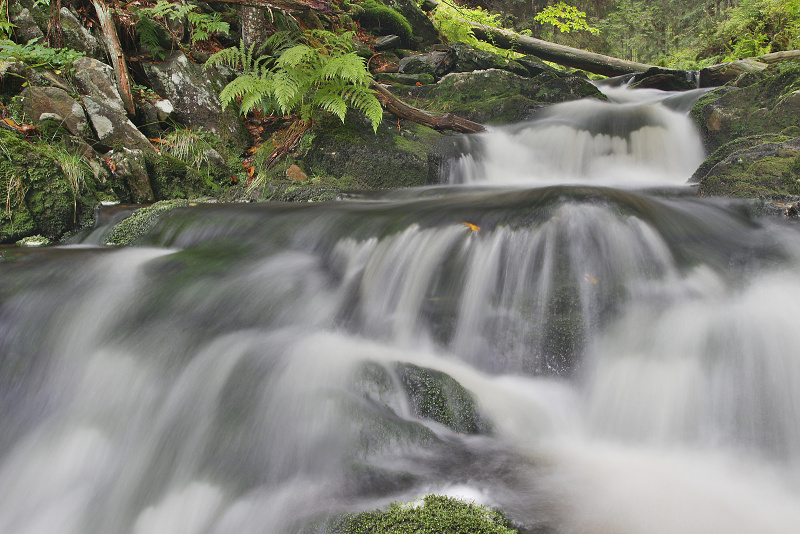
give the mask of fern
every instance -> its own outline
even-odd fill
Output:
[[[169,31],[168,21],[181,22],[185,19],[188,23],[192,44],[205,40],[218,33],[227,33],[230,29],[229,23],[222,21],[220,13],[207,14],[197,10],[198,6],[192,3],[174,3],[167,0],[160,0],[153,6],[138,9],[134,12],[138,17],[136,28],[141,42],[151,48],[152,43],[154,28],[141,21],[149,20],[150,24],[157,24]],[[141,30],[150,34],[142,35]]]
[[[227,85],[220,94],[221,102],[226,106],[238,101],[240,113],[246,114],[258,108],[263,112],[285,114],[298,113],[303,120],[312,121],[318,112],[330,113],[344,122],[348,109],[354,109],[365,114],[376,131],[383,114],[382,107],[369,86],[372,80],[365,63],[352,49],[352,33],[338,34],[320,30],[306,32],[303,42],[288,46],[288,35],[282,34],[265,42],[266,55],[256,57],[252,49],[246,50],[243,45],[218,52],[207,61],[206,67],[217,64],[225,64],[241,69],[242,74]]]
[[[140,44],[148,49],[155,59],[162,61],[166,58],[167,50],[161,44],[158,31],[159,25],[152,20],[146,17],[142,17],[136,22],[134,26],[138,36]]]

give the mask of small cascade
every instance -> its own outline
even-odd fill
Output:
[[[686,114],[693,104],[706,90],[671,93],[655,90],[636,90],[608,87],[603,90],[614,103],[586,100],[555,105],[539,112],[533,121],[508,127],[497,128],[488,133],[469,138],[465,154],[451,166],[447,180],[452,184],[524,185],[530,186],[563,183],[642,187],[685,184],[704,157],[698,133]]]

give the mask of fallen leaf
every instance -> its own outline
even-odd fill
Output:
[[[587,273],[584,274],[584,279],[589,282],[595,285],[598,283],[598,280],[594,277]]]
[[[480,227],[474,224],[467,222],[462,222],[461,224],[465,226],[470,230],[474,232],[478,232],[480,231]]]

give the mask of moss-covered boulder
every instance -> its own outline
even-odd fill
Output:
[[[28,141],[19,134],[0,128],[0,145],[3,149],[0,153],[0,197],[7,200],[0,214],[0,243],[12,243],[26,236],[40,234],[50,239],[57,239],[67,232],[89,222],[92,218],[99,186],[90,172],[86,173],[77,188],[68,179],[57,160],[57,155],[52,147]]]
[[[365,0],[353,6],[352,13],[353,19],[359,22],[362,27],[379,35],[395,35],[399,37],[404,45],[408,46],[413,44],[413,32],[412,27],[408,20],[401,13],[389,6],[375,0]]]
[[[800,128],[800,60],[780,62],[767,68],[759,76],[745,75],[732,84],[712,91],[699,100],[692,109],[691,115],[699,128],[707,151],[711,152],[740,137],[769,134],[778,135],[788,128]]]
[[[308,200],[326,200],[330,198],[314,198],[313,190],[322,186],[329,195],[333,189],[376,189],[421,186],[438,182],[441,167],[445,158],[442,152],[447,145],[446,136],[430,128],[406,121],[400,121],[387,115],[375,133],[366,120],[352,113],[344,124],[334,118],[324,119],[305,136],[298,149],[281,163],[273,167],[267,175],[267,181],[271,184],[266,190],[268,196],[279,190],[304,191]],[[308,178],[307,182],[299,183],[286,176],[286,170],[293,164],[298,166]]]
[[[165,212],[176,208],[189,206],[189,201],[178,199],[158,202],[150,206],[143,207],[136,210],[128,217],[123,220],[112,227],[105,239],[105,243],[109,245],[130,245],[135,244],[138,239],[154,226],[161,214]]]
[[[528,78],[503,70],[491,69],[482,71],[449,74],[434,85],[412,88],[409,92],[419,106],[431,111],[450,112],[480,123],[493,124],[506,124],[530,119],[535,111],[545,105],[589,97],[605,100],[605,96],[585,78],[545,70],[534,78]]]
[[[741,138],[731,142],[716,150],[700,167],[691,180],[698,183],[701,194],[708,195],[727,196],[781,200],[796,198],[800,193],[800,136],[789,140],[785,137],[752,136]]]

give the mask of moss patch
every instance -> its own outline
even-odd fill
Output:
[[[328,532],[335,534],[376,534],[381,533],[412,534],[514,534],[518,532],[501,512],[487,507],[463,502],[450,497],[439,495],[426,495],[420,503],[394,503],[388,510],[368,512],[346,516],[338,521]]]
[[[144,207],[136,210],[128,217],[113,227],[106,238],[106,244],[119,246],[126,245],[132,245],[146,232],[154,226],[160,215],[164,212],[180,207],[188,206],[189,202],[183,199],[175,199],[158,202],[150,206]]]
[[[374,0],[366,0],[354,6],[352,13],[353,19],[359,22],[364,28],[381,35],[393,34],[399,36],[406,45],[411,44],[413,39],[412,27],[406,18],[397,11]]]

